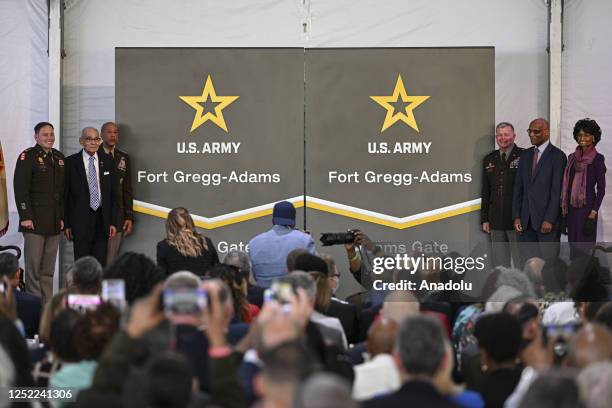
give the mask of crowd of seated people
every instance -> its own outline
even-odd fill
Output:
[[[0,297],[0,367],[0,407],[18,403],[8,399],[7,387],[43,387],[53,390],[70,389],[74,398],[42,403],[60,407],[358,407],[609,407],[612,400],[612,302],[599,264],[592,259],[575,259],[568,265],[560,260],[529,259],[524,270],[499,267],[490,271],[479,296],[472,301],[456,301],[454,294],[417,291],[390,291],[382,294],[354,296],[348,302],[336,297],[341,271],[348,270],[345,280],[354,277],[364,284],[369,278],[366,256],[381,256],[362,232],[355,238],[362,253],[356,266],[355,245],[346,245],[349,263],[340,263],[328,255],[313,253],[311,246],[287,249],[283,274],[272,279],[264,273],[266,286],[259,285],[247,252],[232,251],[219,261],[211,241],[193,236],[181,238],[178,231],[167,235],[196,258],[205,257],[206,268],[175,270],[170,259],[179,260],[179,250],[160,265],[143,254],[125,252],[104,269],[94,257],[79,258],[67,272],[66,285],[34,314],[30,299],[22,297],[16,283],[20,269],[15,255],[0,253],[0,272],[4,289]],[[124,306],[108,300],[104,280],[122,281]],[[445,280],[447,271],[421,271],[421,279]],[[184,220],[176,223],[193,229],[192,223]]]

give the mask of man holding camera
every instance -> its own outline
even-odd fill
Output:
[[[354,235],[354,241],[344,244],[346,250],[349,263],[350,272],[359,283],[367,289],[371,288],[371,277],[372,267],[371,262],[367,263],[368,259],[361,259],[364,255],[368,258],[372,258],[383,255],[382,249],[371,241],[369,237],[359,230],[352,230]]]
[[[265,288],[269,287],[273,279],[286,275],[286,259],[288,254],[295,249],[303,248],[312,254],[316,254],[315,243],[310,235],[295,228],[296,209],[291,202],[283,201],[275,204],[273,211],[273,226],[270,230],[260,234],[251,239],[249,243],[249,255],[252,266],[252,271],[258,285]]]

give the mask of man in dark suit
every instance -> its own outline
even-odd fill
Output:
[[[22,271],[19,267],[18,260],[14,254],[8,253],[0,253],[0,284],[7,282],[9,287],[5,287],[4,290],[12,290],[17,308],[17,316],[23,324],[26,336],[32,339],[38,332],[41,315],[41,298],[28,293],[20,291],[18,288]]]
[[[559,253],[559,242],[561,231],[560,225],[561,221],[560,200],[563,174],[567,161],[566,154],[549,142],[549,126],[547,120],[539,118],[532,121],[529,126],[528,132],[533,148],[526,150],[521,156],[513,193],[513,215],[515,231],[520,234],[521,248],[523,255],[523,262],[534,256],[549,259],[557,257]]]
[[[491,152],[483,159],[483,173],[481,201],[481,220],[483,232],[489,234],[492,244],[492,256],[494,265],[511,266],[511,259],[516,267],[520,267],[520,260],[517,242],[517,238],[513,223],[512,210],[513,191],[516,173],[518,168],[520,156],[523,150],[515,144],[515,131],[513,125],[507,122],[501,122],[496,127],[495,138],[499,149]]]
[[[448,365],[453,364],[452,360],[446,352],[446,337],[442,326],[432,317],[421,315],[414,315],[406,318],[402,323],[397,334],[395,360],[404,382],[400,389],[392,393],[365,401],[362,406],[366,408],[389,407],[458,407],[439,392],[434,385],[434,377],[448,369]]]
[[[133,199],[131,179],[131,165],[129,155],[116,147],[119,135],[119,130],[117,125],[113,122],[105,122],[101,128],[101,137],[103,142],[98,151],[99,154],[107,154],[112,157],[115,167],[115,179],[117,191],[117,204],[118,208],[117,231],[116,235],[108,240],[107,265],[113,262],[118,253],[122,238],[129,235],[132,230],[134,218],[133,209]]]
[[[107,155],[97,154],[101,139],[96,128],[87,127],[81,132],[80,143],[83,147],[81,151],[66,158],[65,207],[65,235],[68,240],[74,240],[74,256],[75,260],[88,255],[94,256],[104,267],[106,263],[108,238],[116,235],[116,229],[118,212],[114,165],[111,157]]]

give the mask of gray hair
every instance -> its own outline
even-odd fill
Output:
[[[96,135],[99,136],[99,132],[96,128],[89,126],[85,127],[84,127],[81,132],[80,139],[82,139],[86,138],[86,135],[87,131],[91,130],[95,131]]]
[[[353,408],[357,407],[356,402],[352,399],[350,386],[345,380],[337,375],[323,372],[312,374],[302,385],[298,393],[295,406],[301,408],[325,408],[329,407],[342,408]]]
[[[513,288],[520,292],[522,296],[525,296],[533,299],[536,297],[534,288],[532,283],[522,271],[516,269],[503,267],[499,267],[500,273],[496,283],[496,288],[499,288],[503,286],[508,286]]]
[[[612,400],[612,387],[609,386],[612,384],[612,362],[608,361],[602,361],[590,365],[583,369],[577,377],[577,381],[581,396],[589,408],[607,408]]]
[[[570,372],[558,372],[550,371],[538,376],[528,389],[520,403],[519,408],[528,408],[532,407],[547,408],[581,408],[585,406],[580,399],[578,387]]]
[[[189,271],[177,271],[169,276],[165,281],[165,287],[174,288],[184,287],[193,288],[199,288],[201,281],[199,277],[193,273]]]
[[[401,324],[404,318],[408,316],[418,314],[420,309],[420,305],[416,297],[411,292],[405,291],[392,291],[385,299],[382,309],[382,315],[387,318],[395,321],[396,323]]]
[[[250,258],[246,252],[234,250],[227,253],[223,260],[224,264],[236,267],[245,277],[251,285],[256,283],[252,275],[252,268]]]
[[[93,290],[100,287],[103,275],[103,268],[96,258],[90,256],[86,256],[75,261],[74,263],[68,272],[69,279],[77,290]]]
[[[510,127],[514,133],[514,126],[509,122],[505,122],[501,121],[503,122],[498,123],[495,129],[496,131],[502,128],[506,127]]]
[[[542,271],[545,264],[544,258],[536,257],[532,257],[525,262],[524,269],[527,276],[532,283],[538,285],[542,284]]]
[[[406,317],[399,328],[396,341],[396,348],[401,360],[406,373],[414,375],[424,375],[432,378],[438,371],[446,353],[446,336],[439,322],[432,317],[423,315],[415,315]]]
[[[314,302],[316,294],[316,286],[314,281],[312,277],[303,271],[294,271],[278,279],[279,283],[286,283],[290,284],[294,291],[299,288],[303,288],[305,290],[308,297],[311,302]]]

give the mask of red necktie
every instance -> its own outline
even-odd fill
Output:
[[[533,178],[535,174],[536,166],[537,168],[538,156],[539,152],[538,148],[534,147],[534,150],[532,164],[532,174],[531,172],[532,178]]]

